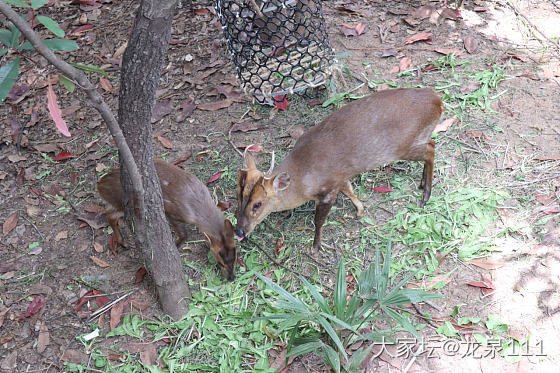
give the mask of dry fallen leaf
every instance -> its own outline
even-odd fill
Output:
[[[34,206],[26,206],[26,211],[27,215],[31,218],[34,218],[40,215],[41,211],[42,210],[38,207]]]
[[[464,46],[468,53],[470,54],[474,53],[477,49],[478,43],[476,39],[471,35],[469,35],[464,38]]]
[[[128,42],[125,42],[117,49],[113,55],[113,58],[118,58],[125,52]]]
[[[232,103],[233,101],[229,99],[223,99],[225,100],[218,101],[199,104],[196,108],[201,110],[210,111],[214,111],[225,108],[229,107]]]
[[[424,41],[429,44],[433,43],[432,42],[431,37],[432,34],[428,32],[421,32],[411,36],[407,39],[406,40],[404,44],[406,45],[414,43],[420,41]]]
[[[97,242],[94,241],[93,244],[94,250],[99,253],[103,252],[104,250],[103,246]]]
[[[102,88],[107,92],[112,92],[113,88],[109,80],[105,78],[100,78],[99,83]]]
[[[174,107],[172,101],[170,100],[159,100],[155,103],[152,114],[151,123],[153,123],[157,122],[167,115],[174,111]]]
[[[5,236],[15,228],[17,224],[19,216],[17,211],[13,213],[5,220],[5,221],[3,225],[3,235]]]
[[[447,119],[440,123],[435,127],[433,132],[436,133],[444,132],[454,123],[457,118],[457,114],[452,117]]]
[[[124,305],[125,304],[121,301],[116,304],[111,308],[110,315],[110,329],[112,330],[117,327],[120,323],[123,311]]]
[[[257,122],[251,121],[245,121],[237,123],[236,123],[232,125],[231,130],[233,132],[238,132],[236,131],[245,132],[252,131],[261,129],[263,128],[261,124]]]
[[[496,261],[487,259],[472,259],[474,260],[467,261],[466,264],[471,264],[484,269],[490,270],[492,269],[496,269],[504,266],[504,263],[500,261]]]
[[[161,135],[156,135],[157,139],[159,140],[163,147],[167,148],[168,149],[172,149],[173,147],[173,145],[170,140],[165,137],[164,137]]]
[[[90,256],[90,259],[97,265],[102,268],[105,268],[110,266],[110,264],[103,260],[99,258],[92,256]]]
[[[50,342],[50,337],[47,326],[46,326],[45,322],[42,322],[40,326],[39,337],[38,335],[37,346],[37,352],[42,353],[43,353]]]
[[[410,58],[411,57],[405,56],[407,57],[402,58],[400,62],[399,63],[399,71],[401,72],[405,71],[411,66],[412,62]]]

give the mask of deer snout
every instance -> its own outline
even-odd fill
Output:
[[[247,234],[243,228],[237,227],[236,227],[234,231],[239,241],[243,240]]]

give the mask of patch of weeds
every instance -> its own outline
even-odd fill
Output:
[[[457,186],[448,186],[447,190],[442,190],[432,194],[431,198],[424,208],[418,208],[417,203],[418,197],[411,194],[415,186],[409,176],[396,174],[390,183],[393,190],[385,196],[385,202],[404,201],[404,205],[381,227],[367,220],[361,219],[367,226],[362,232],[362,239],[378,242],[382,239],[400,243],[410,249],[400,254],[400,260],[396,268],[410,270],[419,266],[421,257],[427,267],[421,274],[429,274],[438,268],[437,256],[456,252],[461,260],[466,260],[484,255],[493,249],[493,238],[497,233],[488,232],[488,228],[497,218],[496,208],[510,196],[505,192],[485,187]]]
[[[341,368],[348,372],[356,372],[373,347],[373,343],[368,347],[361,347],[350,356],[347,352],[349,346],[358,341],[380,341],[390,336],[397,330],[405,330],[420,338],[415,328],[404,313],[399,312],[395,307],[401,307],[406,304],[436,299],[438,295],[415,289],[402,289],[415,274],[406,275],[401,281],[390,288],[391,244],[389,243],[381,266],[380,252],[377,248],[375,262],[367,269],[362,271],[354,288],[350,291],[346,278],[347,274],[342,259],[339,263],[332,301],[325,299],[316,286],[304,278],[299,278],[306,292],[291,293],[267,277],[257,273],[258,278],[281,297],[274,306],[279,310],[257,319],[278,320],[278,332],[288,331],[289,335],[288,349],[286,357],[302,355],[314,351],[336,372],[340,372]],[[372,331],[374,322],[386,318],[390,319],[399,327],[388,330]],[[368,331],[364,334],[366,326]]]

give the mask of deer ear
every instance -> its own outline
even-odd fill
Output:
[[[281,191],[286,189],[290,184],[290,177],[288,173],[286,172],[282,172],[274,177],[273,184],[274,189],[277,191]]]
[[[254,157],[251,153],[251,152],[246,150],[244,154],[243,165],[244,166],[242,166],[244,170],[251,170],[256,169],[256,165]]]

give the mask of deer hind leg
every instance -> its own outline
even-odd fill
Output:
[[[347,180],[344,184],[340,190],[340,191],[350,199],[354,205],[357,211],[357,217],[359,218],[363,216],[364,212],[363,204],[362,203],[358,198],[353,191],[352,185],[351,184],[349,180]]]
[[[105,212],[105,216],[108,223],[111,227],[117,243],[123,247],[127,248],[127,243],[123,240],[118,224],[118,220],[124,216],[124,213],[121,211],[110,210],[110,211]]]
[[[434,163],[435,151],[435,142],[432,140],[430,140],[427,145],[426,150],[424,157],[424,163],[423,174],[422,179],[419,186],[420,189],[423,189],[423,196],[419,207],[424,207],[427,202],[430,198],[433,178]]]

